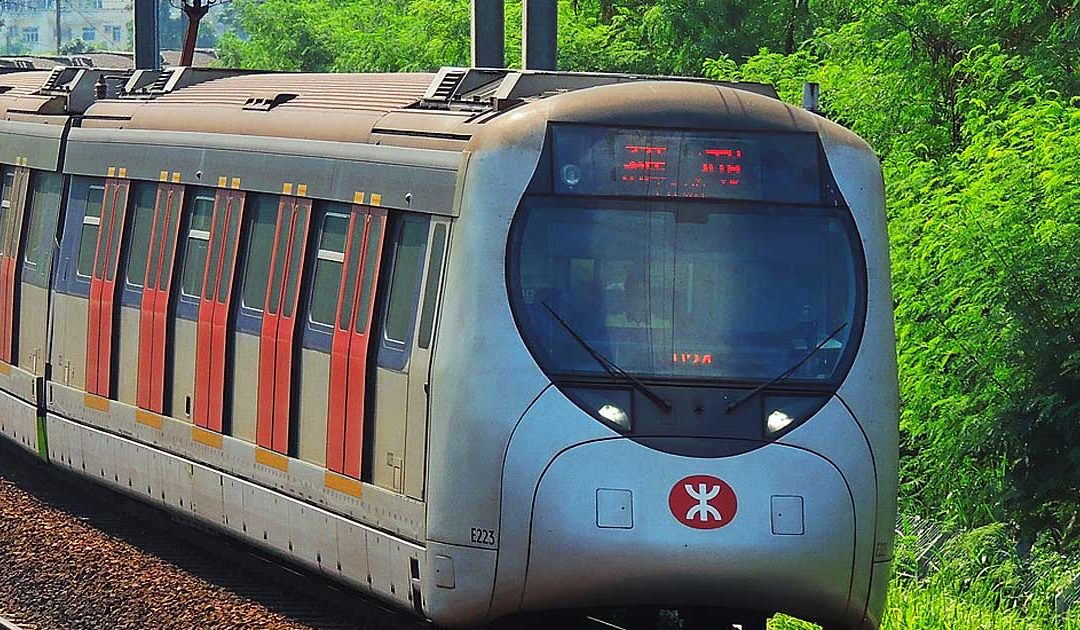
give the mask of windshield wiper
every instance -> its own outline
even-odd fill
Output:
[[[612,378],[621,378],[628,382],[654,403],[666,411],[670,411],[672,407],[671,403],[664,399],[649,387],[598,352],[573,329],[547,302],[543,300],[542,304],[545,308],[587,352]]]
[[[782,373],[755,388],[739,399],[730,403],[726,409],[726,414],[730,413],[765,389],[788,377],[804,364],[846,327],[848,326],[848,322],[844,322],[831,333],[805,356]]]

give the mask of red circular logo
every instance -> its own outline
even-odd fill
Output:
[[[709,475],[691,475],[677,482],[673,487],[669,495],[669,507],[676,520],[689,527],[697,529],[716,529],[729,524],[735,517],[738,505],[736,496],[732,488],[722,480]]]

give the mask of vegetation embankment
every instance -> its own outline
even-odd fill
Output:
[[[1080,231],[1080,0],[560,0],[560,66],[565,69],[627,71],[764,81],[777,85],[782,97],[796,103],[804,80],[820,82],[824,112],[869,140],[882,157],[888,195],[901,384],[901,512],[905,519],[926,519],[954,534],[935,546],[913,534],[901,536],[886,625],[895,628],[1080,627],[1080,616],[1070,610],[1080,566]],[[250,67],[318,71],[429,70],[444,64],[467,64],[469,0],[353,0],[236,0],[234,18],[247,33],[220,40],[225,63]],[[520,57],[520,2],[507,2],[508,60]]]

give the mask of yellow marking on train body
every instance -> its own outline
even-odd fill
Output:
[[[5,362],[0,361],[0,374],[6,376],[10,375],[11,371],[11,365]]]
[[[280,454],[257,447],[255,453],[255,461],[259,464],[277,469],[284,472],[288,472],[289,465],[288,458]]]
[[[364,204],[365,196],[365,192],[354,192],[354,204],[360,205]]]
[[[175,183],[180,183],[181,181],[181,173],[179,172],[173,172],[172,175],[172,182]]]
[[[116,174],[116,167],[114,166],[110,166],[107,170],[107,176],[110,178],[114,178]]]
[[[227,178],[225,177],[219,177],[218,180],[218,187],[221,188],[227,188]]]
[[[293,187],[293,183],[283,183],[282,195],[292,195]]]
[[[297,196],[303,197],[307,195],[307,191],[308,187],[306,184],[298,184],[297,189]]]
[[[126,178],[127,176],[127,171],[126,167],[120,167],[118,170],[118,177],[121,178]]]
[[[221,434],[199,428],[192,426],[192,439],[196,442],[217,449],[221,449],[223,444],[223,439]]]
[[[357,498],[361,498],[362,494],[362,483],[354,479],[338,475],[334,473],[327,471],[324,478],[324,484],[326,488]]]
[[[109,412],[110,403],[109,399],[98,396],[88,393],[86,393],[84,397],[84,407],[101,412]]]
[[[169,176],[169,172],[165,170],[161,170],[159,174],[159,181],[163,182],[167,181]]]
[[[381,194],[377,194],[373,193],[371,196],[371,206],[381,206]]]
[[[242,179],[233,177],[231,181],[231,187],[234,189],[239,189],[241,186],[241,180]]]
[[[141,409],[136,409],[135,418],[138,423],[145,425],[158,430],[162,430],[163,428],[164,421],[163,417],[148,411]]]

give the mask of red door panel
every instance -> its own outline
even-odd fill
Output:
[[[276,337],[281,299],[282,280],[290,242],[293,206],[292,197],[283,197],[280,202],[270,263],[270,270],[260,332],[259,381],[257,400],[257,445],[270,450],[273,445],[274,402],[276,353],[277,349]]]
[[[140,340],[137,403],[139,407],[158,413],[164,413],[164,365],[166,337],[166,316],[168,311],[175,246],[178,235],[179,219],[183,201],[183,186],[171,184],[159,184],[151,232],[148,260],[140,309]]]
[[[374,310],[375,288],[381,265],[381,254],[385,240],[386,214],[384,210],[373,210],[367,231],[365,253],[359,280],[357,310],[351,331],[349,350],[345,447],[345,474],[360,479],[362,461],[364,420],[367,378],[367,361],[370,338],[372,314]]]
[[[353,207],[347,234],[339,293],[335,320],[336,324],[332,338],[330,362],[330,380],[328,396],[327,439],[327,469],[339,473],[344,473],[344,450],[345,418],[347,399],[348,354],[351,325],[358,288],[357,278],[367,226],[368,214],[361,208]]]
[[[222,432],[224,413],[223,409],[225,364],[228,337],[226,328],[231,297],[238,238],[245,197],[243,192],[235,190],[219,190],[216,195],[210,233],[210,240],[204,275],[197,327],[196,369],[194,421],[196,425],[217,432]]]
[[[276,346],[273,446],[274,451],[284,454],[288,452],[294,348],[294,341],[299,290],[303,271],[312,204],[310,199],[296,199],[293,210],[292,236],[283,280],[284,284],[278,323]]]
[[[13,184],[10,196],[10,207],[0,228],[0,236],[3,240],[3,248],[0,254],[0,360],[12,364],[14,355],[13,342],[13,311],[14,297],[17,286],[16,271],[19,258],[19,247],[29,181],[29,170],[24,167],[17,167],[15,171]]]
[[[328,442],[327,465],[330,470],[359,479],[361,470],[368,345],[376,282],[378,276],[387,214],[383,210],[354,207],[353,223],[347,244],[345,275],[339,300],[338,317],[331,348],[330,395],[328,414]]]
[[[279,210],[260,340],[260,372],[259,376],[257,441],[259,446],[284,454],[288,453],[289,433],[296,312],[306,250],[312,203],[308,198],[283,197]]]
[[[115,303],[115,276],[126,211],[129,184],[126,180],[108,179],[106,183],[96,244],[89,299],[87,341],[86,392],[109,398],[111,386],[111,351],[113,314]]]
[[[219,267],[214,294],[212,298],[209,415],[207,428],[220,433],[223,427],[225,379],[228,335],[227,325],[233,287],[239,235],[243,214],[245,194],[239,191],[230,191],[226,201],[222,226],[224,239],[222,244]]]

